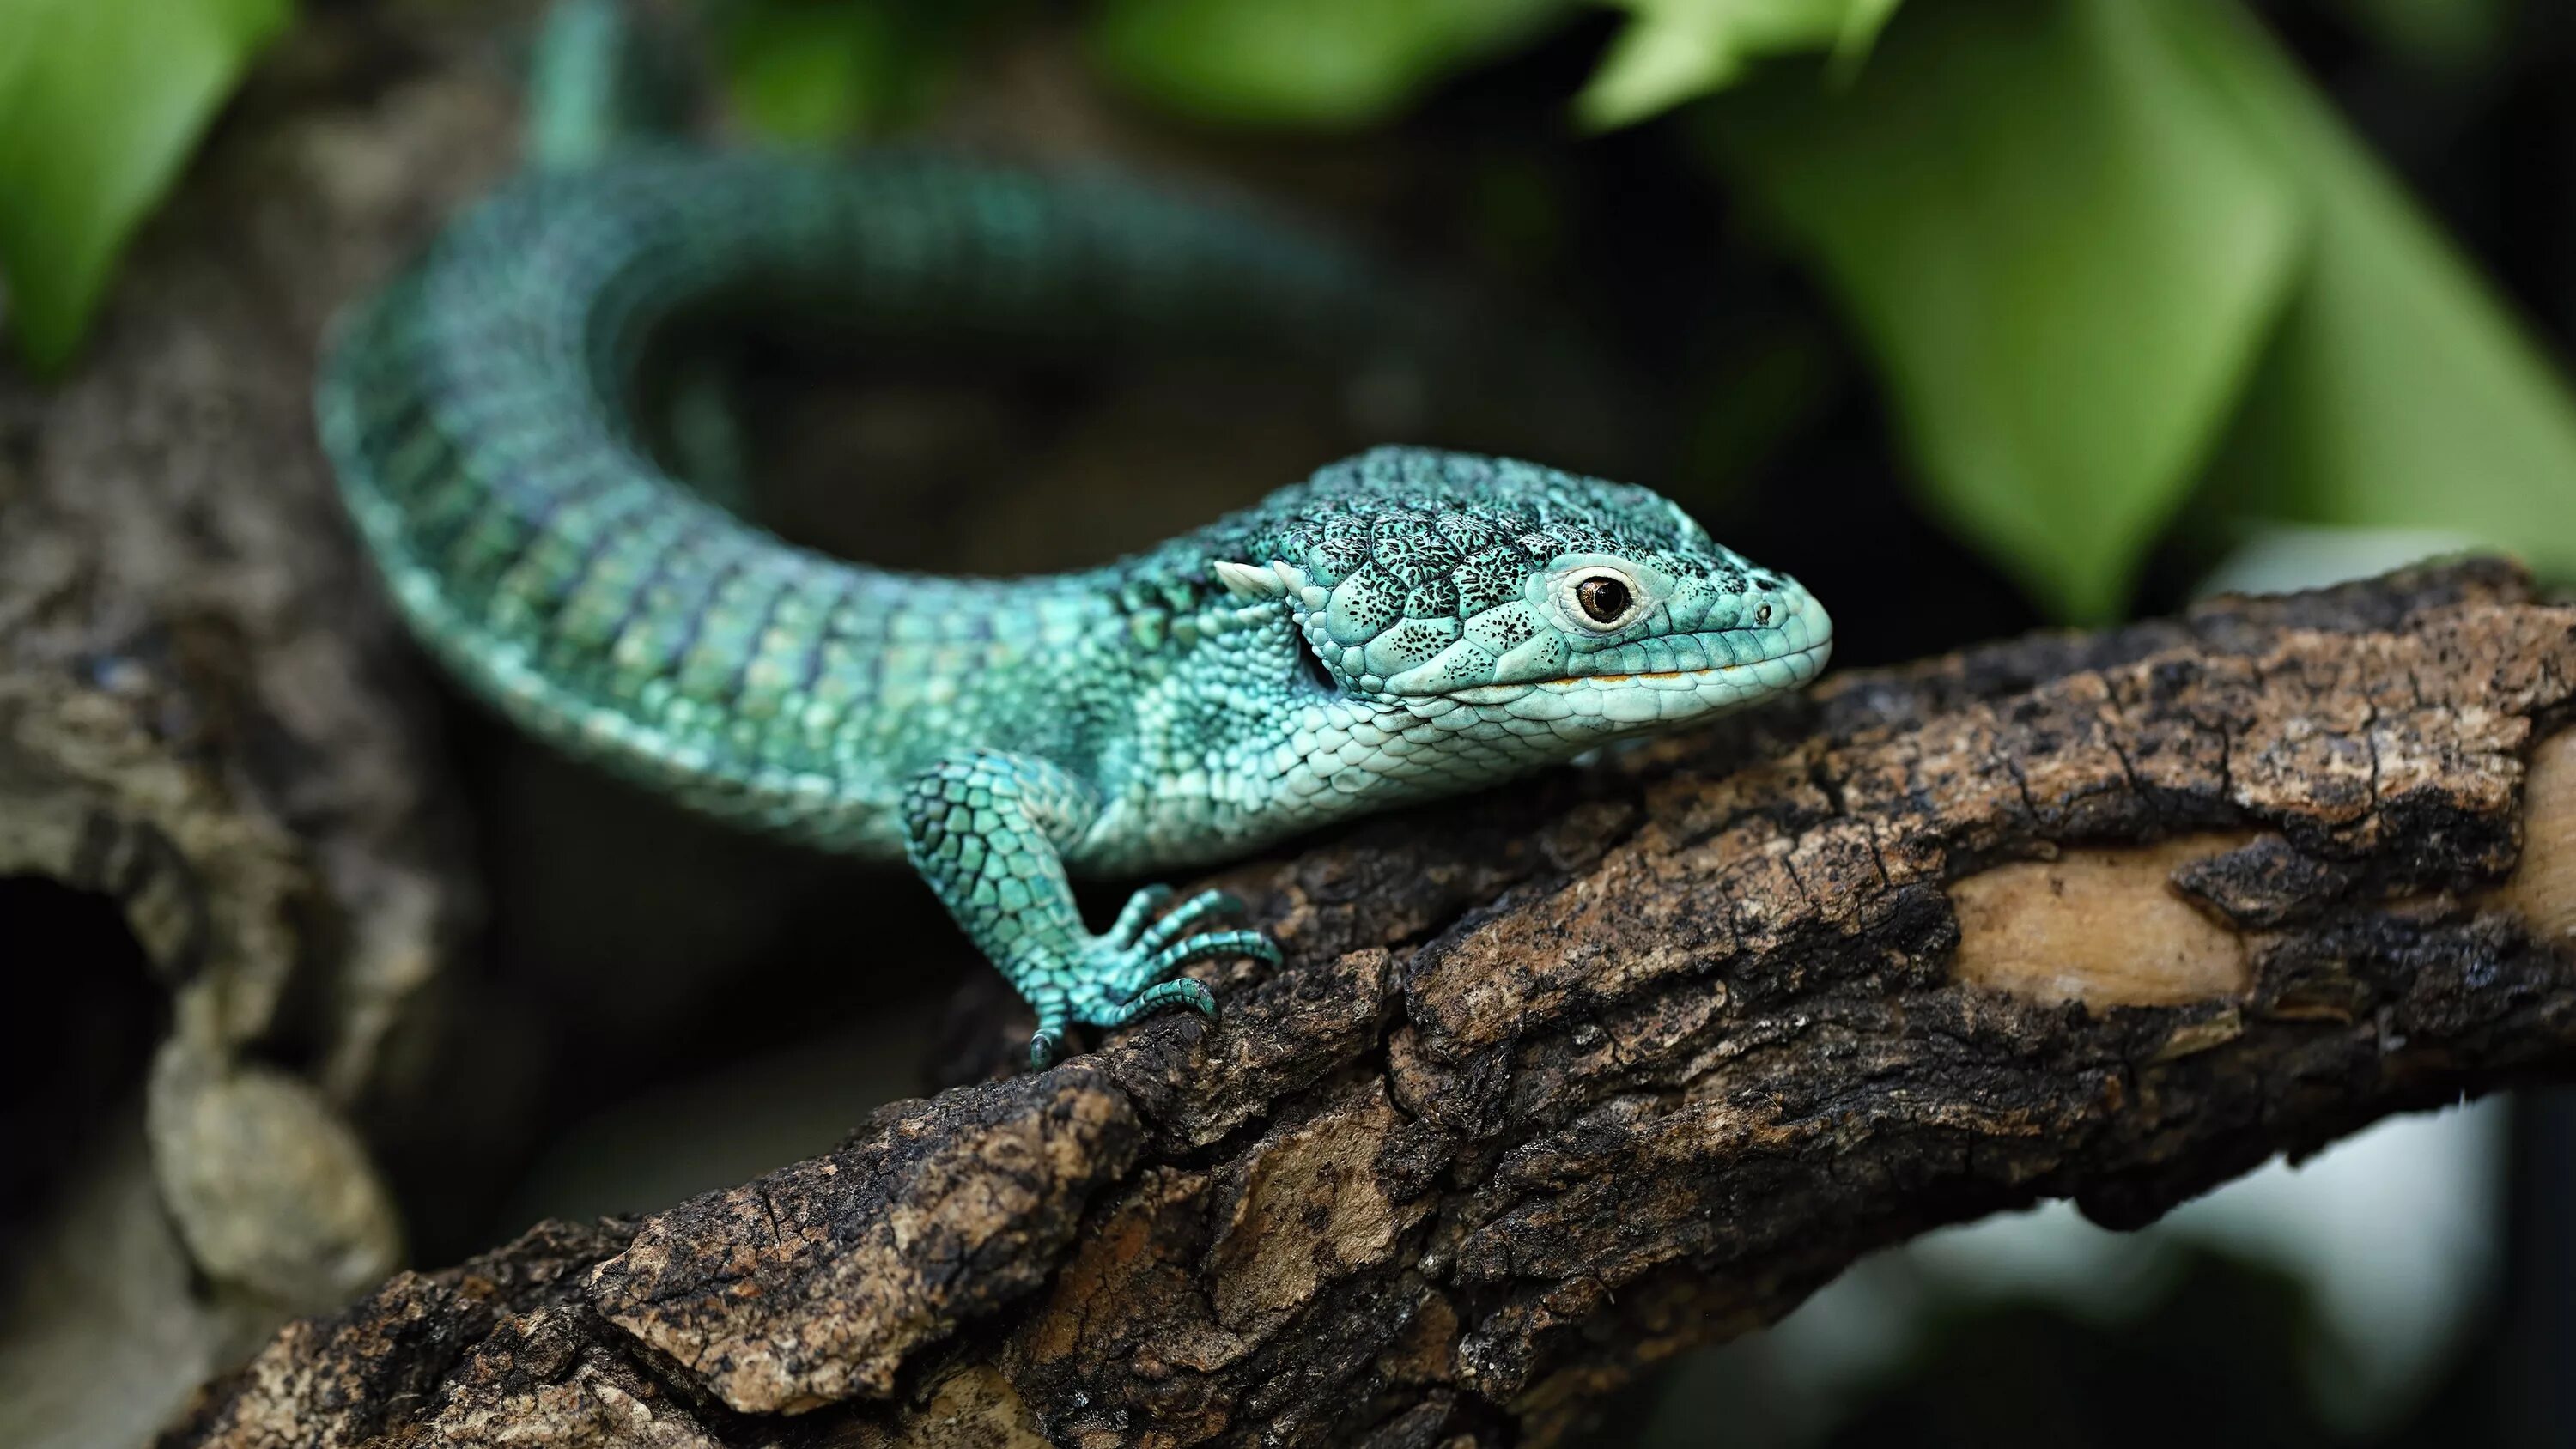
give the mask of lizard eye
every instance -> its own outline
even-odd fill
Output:
[[[1629,580],[1614,573],[1596,572],[1582,575],[1572,583],[1567,596],[1579,621],[1591,628],[1605,632],[1624,626],[1634,618],[1640,607],[1639,592]]]
[[[1584,613],[1597,623],[1610,624],[1626,613],[1630,605],[1632,597],[1626,585],[1620,580],[1603,576],[1586,579],[1577,587],[1577,596]]]

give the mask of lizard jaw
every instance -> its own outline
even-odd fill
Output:
[[[1597,675],[1572,675],[1546,680],[1477,686],[1445,693],[1446,698],[1468,705],[1503,705],[1535,693],[1565,694],[1614,686],[1641,686],[1649,691],[1677,693],[1703,691],[1713,684],[1737,687],[1745,698],[1794,689],[1818,676],[1830,653],[1832,640],[1828,638],[1805,648],[1744,663],[1680,670]]]

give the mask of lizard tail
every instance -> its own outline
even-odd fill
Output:
[[[530,168],[555,169],[592,165],[628,144],[680,136],[688,127],[691,109],[690,68],[670,27],[638,12],[625,0],[558,0],[543,15],[532,40],[527,88],[524,159]]]

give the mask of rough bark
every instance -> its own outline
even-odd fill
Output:
[[[1596,770],[1377,823],[1226,877],[1287,947],[1286,966],[1221,979],[1222,1025],[1167,1014],[1044,1074],[984,1080],[890,1107],[831,1154],[642,1219],[551,1225],[453,1270],[400,1276],[345,1313],[296,1323],[206,1396],[168,1444],[846,1444],[1547,1443],[1646,1363],[1772,1321],[1858,1256],[1934,1226],[2063,1196],[2106,1225],[2133,1226],[2277,1153],[2304,1154],[2379,1117],[2576,1069],[2576,734],[2559,734],[2576,681],[2576,611],[2537,604],[2511,569],[2477,562],[2282,600],[2223,600],[2182,618],[2085,636],[2044,635],[1830,682],[1810,696]],[[991,1022],[984,1041],[997,1064],[1024,1023]]]

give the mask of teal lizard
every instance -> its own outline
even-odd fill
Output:
[[[317,385],[319,431],[359,530],[413,631],[467,684],[532,733],[704,811],[854,855],[906,858],[1037,1014],[1030,1061],[1045,1066],[1076,1022],[1109,1027],[1173,1002],[1215,1015],[1212,993],[1180,970],[1211,957],[1281,958],[1261,932],[1205,929],[1234,903],[1147,886],[1097,935],[1080,918],[1067,872],[1125,875],[1206,865],[1357,814],[1498,784],[1624,738],[1670,730],[1807,683],[1826,663],[1832,625],[1790,577],[1745,562],[1659,494],[1512,460],[1392,446],[1327,466],[1253,507],[1104,567],[1044,578],[951,578],[870,568],[793,546],[699,496],[657,462],[634,393],[650,345],[682,325],[801,323],[889,350],[963,338],[989,346],[1259,346],[1349,356],[1374,348],[1408,297],[1347,255],[1253,213],[1080,169],[1047,172],[925,157],[827,159],[628,144],[529,170],[452,223],[403,274],[344,318]]]

